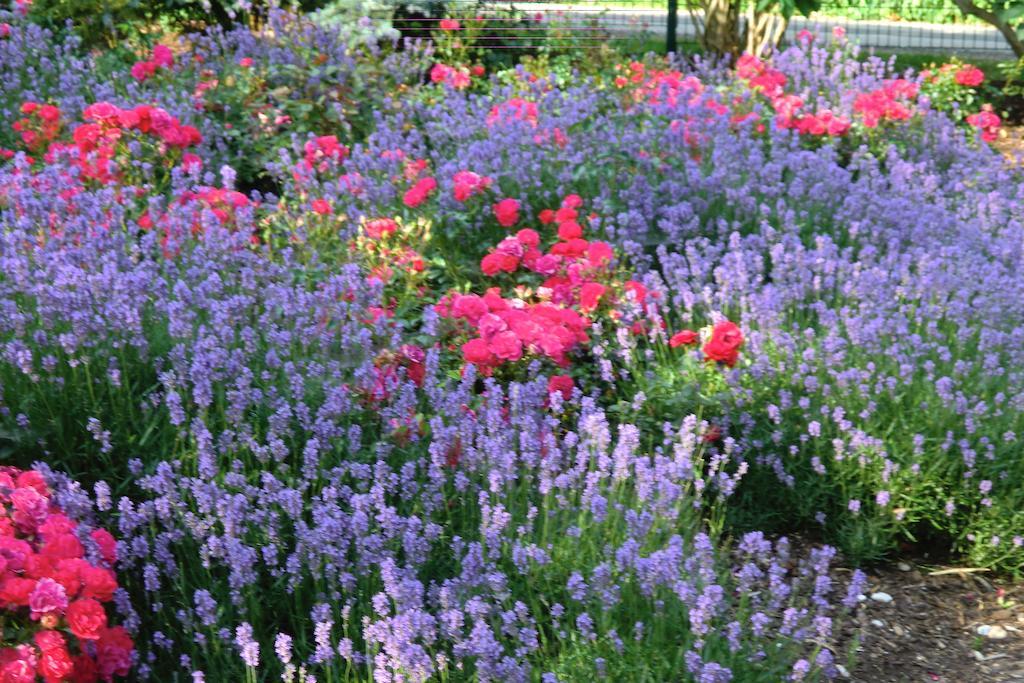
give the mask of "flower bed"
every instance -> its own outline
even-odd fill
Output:
[[[19,622],[2,662],[27,680],[108,680],[116,676],[172,680],[637,680],[768,681],[834,678],[847,658],[834,637],[864,587],[861,573],[839,586],[829,573],[839,548],[848,563],[877,559],[923,533],[984,567],[1018,572],[1024,558],[1018,435],[1022,425],[1021,183],[985,143],[999,127],[968,64],[926,74],[896,74],[877,60],[861,60],[841,36],[802,39],[769,62],[742,57],[734,70],[631,59],[574,82],[521,68],[491,75],[478,70],[455,22],[441,26],[440,53],[376,44],[347,47],[342,36],[305,18],[276,13],[272,31],[213,33],[177,50],[147,48],[113,80],[102,80],[87,57],[15,17],[0,44],[0,72],[33,79],[25,64],[58,55],[95,83],[71,92],[41,78],[24,101],[7,105],[0,185],[0,450],[12,467],[0,479],[19,553],[59,559],[10,565],[1,589]],[[821,536],[831,544],[794,554],[784,533]],[[116,584],[109,536],[82,538],[86,521],[117,530]],[[386,88],[369,84],[393,66]],[[961,117],[950,102],[978,105]]]

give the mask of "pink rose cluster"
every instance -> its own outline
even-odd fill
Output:
[[[802,135],[839,137],[846,134],[851,128],[851,122],[848,117],[836,113],[829,109],[823,109],[813,113],[802,111],[805,103],[797,95],[783,91],[788,81],[786,76],[781,71],[769,67],[767,63],[753,55],[743,54],[736,63],[736,75],[745,82],[750,90],[767,98],[776,114],[776,125],[783,129],[793,129]]]
[[[134,644],[123,627],[110,625],[104,604],[112,601],[119,584],[111,568],[116,560],[116,541],[106,530],[98,529],[86,534],[55,505],[43,476],[34,470],[22,471],[12,467],[0,467],[0,608],[10,632],[22,634],[23,642],[6,641],[0,652],[0,682],[9,683],[61,682],[92,683],[130,674]],[[96,547],[95,559],[87,552],[83,541]]]
[[[976,66],[969,64],[963,64],[956,72],[954,76],[954,81],[959,85],[967,87],[976,87],[980,85],[984,82],[985,78],[984,72]]]
[[[540,212],[539,221],[545,225],[556,225],[558,240],[545,252],[540,249],[540,235],[533,229],[525,228],[502,240],[481,262],[481,270],[485,275],[492,276],[502,273],[513,273],[521,268],[546,277],[540,288],[554,303],[564,305],[579,305],[583,311],[593,310],[607,288],[594,279],[605,274],[614,257],[612,247],[605,241],[589,241],[583,238],[582,218],[579,211],[583,199],[574,194],[566,196],[558,209],[546,209]],[[511,197],[494,204],[493,210],[499,224],[505,227],[512,227],[519,221],[519,202]]]
[[[451,66],[441,63],[437,63],[431,68],[430,75],[431,82],[437,84],[445,84],[457,90],[463,90],[469,87],[471,83],[471,72],[469,68],[462,66]]]
[[[857,95],[853,107],[854,111],[860,114],[864,125],[868,128],[875,128],[881,123],[891,121],[909,120],[914,114],[914,101],[919,93],[919,84],[903,79],[894,79],[887,82],[881,87],[871,91]]]
[[[332,135],[325,135],[316,137],[306,142],[303,149],[304,154],[302,164],[306,170],[315,170],[322,173],[326,171],[331,165],[343,162],[349,155],[350,150],[347,146],[340,144],[336,136]]]
[[[453,177],[453,195],[456,200],[460,202],[466,202],[471,196],[481,194],[487,190],[491,185],[493,181],[489,176],[481,176],[473,172],[464,170],[455,173]]]
[[[549,359],[560,367],[568,366],[570,351],[588,341],[589,318],[603,303],[611,300],[611,287],[607,283],[615,253],[607,242],[583,240],[580,209],[584,200],[573,194],[564,198],[558,209],[544,209],[538,218],[543,225],[557,226],[557,240],[546,250],[541,250],[541,236],[536,230],[524,228],[505,238],[481,260],[481,271],[488,276],[516,272],[522,269],[544,278],[534,290],[518,289],[515,298],[504,298],[497,287],[490,288],[483,296],[457,293],[444,298],[434,308],[443,316],[468,327],[471,338],[461,346],[464,361],[475,365],[485,374],[506,363],[530,356]],[[520,220],[520,202],[513,198],[505,198],[492,207],[500,226],[512,227]]]
[[[231,227],[236,226],[236,215],[239,210],[254,204],[247,196],[237,191],[224,188],[208,187],[200,187],[193,190],[186,190],[180,193],[173,203],[190,212],[189,234],[176,234],[166,212],[155,218],[146,210],[137,220],[139,227],[148,231],[159,225],[162,230],[161,243],[165,258],[171,258],[177,255],[181,241],[187,236],[200,237],[203,232],[203,215],[207,212],[211,213],[222,226]],[[258,243],[258,238],[254,234],[251,238],[252,243]]]
[[[994,142],[998,137],[999,131],[1002,122],[999,116],[995,114],[991,105],[985,104],[980,112],[969,115],[966,119],[967,123],[976,128],[980,131],[982,140],[986,142]]]
[[[616,65],[617,75],[613,82],[618,89],[631,88],[631,97],[636,103],[645,102],[652,105],[665,104],[674,106],[685,96],[690,105],[696,104],[706,87],[696,76],[684,76],[679,70],[652,69],[637,60],[625,65]]]
[[[502,103],[493,105],[486,118],[487,127],[505,123],[523,121],[534,127],[538,126],[539,110],[537,103],[518,97],[514,97]]]
[[[72,163],[80,170],[83,177],[105,184],[119,180],[113,162],[119,152],[126,152],[125,146],[120,144],[133,134],[140,134],[157,143],[159,154],[163,156],[174,150],[184,150],[200,143],[203,139],[198,129],[190,125],[184,125],[175,117],[158,106],[140,105],[133,108],[123,109],[107,102],[99,102],[89,105],[83,112],[82,117],[86,122],[74,128],[71,143],[56,141],[51,144],[47,152],[46,162],[51,162],[57,154],[70,154]],[[194,155],[184,153],[180,160],[187,166],[198,163],[199,159]]]
[[[569,364],[568,355],[577,345],[589,341],[586,331],[590,322],[575,310],[544,301],[534,302],[502,298],[499,288],[490,288],[483,296],[472,294],[454,294],[438,303],[435,308],[443,316],[466,322],[476,335],[461,346],[464,361],[475,365],[485,376],[504,363],[517,361],[528,355],[548,358],[563,368]]]
[[[161,69],[169,69],[173,67],[174,63],[174,57],[169,47],[159,44],[157,44],[152,51],[150,59],[137,62],[132,67],[130,72],[133,78],[140,82],[143,82],[152,77]]]

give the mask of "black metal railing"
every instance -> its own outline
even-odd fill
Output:
[[[405,6],[402,0],[394,0],[397,8],[392,23],[403,34],[426,36],[445,17],[467,22],[481,16],[488,19],[483,41],[493,48],[549,45],[556,48],[583,47],[630,36],[648,36],[665,40],[669,49],[691,46],[696,39],[696,30],[688,10],[688,0],[436,0]],[[883,52],[909,52],[970,57],[1011,58],[1012,53],[1000,33],[989,25],[964,17],[950,0],[825,0],[820,10],[809,17],[795,16],[786,31],[786,39],[794,40],[800,31],[829,32],[840,26],[850,39],[865,48]]]

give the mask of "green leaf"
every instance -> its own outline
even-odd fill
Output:
[[[795,0],[796,9],[804,16],[808,16],[813,12],[819,10],[821,7],[821,0]]]
[[[1015,23],[1024,17],[1024,2],[1019,1],[1015,2],[1012,2],[1006,7],[996,12],[997,16],[1003,21],[1007,23]]]

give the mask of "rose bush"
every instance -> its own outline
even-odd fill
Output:
[[[932,88],[980,89],[977,72],[959,64],[936,81],[857,56],[842,36],[800,42],[767,61],[742,56],[734,68],[617,56],[585,76],[531,71],[541,58],[497,74],[478,73],[472,21],[438,24],[442,53],[346,39],[314,18],[273,12],[266,31],[215,30],[160,49],[145,45],[111,68],[14,16],[0,44],[0,71],[24,89],[4,110],[0,200],[0,454],[19,467],[0,479],[8,519],[0,589],[11,624],[0,663],[13,679],[356,680],[797,680],[838,678],[845,658],[838,621],[857,608],[866,577],[829,573],[838,551],[828,545],[795,552],[781,534],[807,530],[840,546],[847,564],[880,557],[922,532],[980,565],[1014,572],[1022,557],[1018,445],[1021,423],[1020,181],[986,145],[1000,124],[979,100],[963,121],[951,119]],[[79,83],[34,65],[60,62]],[[85,532],[95,519],[118,535]]]
[[[54,503],[49,485],[39,472],[6,467],[0,469],[0,501],[3,505],[3,515],[0,519],[0,599],[4,616],[4,633],[0,659],[0,679],[7,681],[108,681],[130,674],[135,646],[123,627],[110,624],[104,603],[112,603],[119,586],[112,568],[117,560],[116,542],[108,531],[98,528],[86,533]]]

